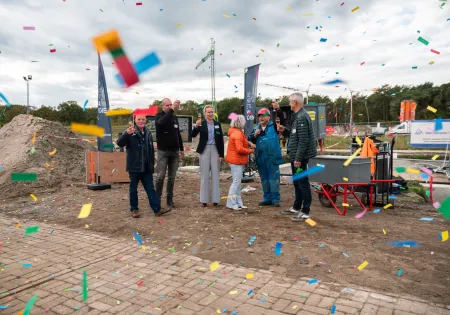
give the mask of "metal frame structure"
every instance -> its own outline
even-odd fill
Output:
[[[212,103],[214,110],[215,113],[217,113],[217,107],[215,93],[215,42],[213,38],[211,38],[211,47],[209,51],[205,57],[200,60],[199,64],[194,68],[197,69],[205,62],[210,58],[211,60],[211,67],[210,65],[211,73],[211,81],[212,99]]]
[[[302,90],[291,87],[280,86],[266,83],[265,85],[268,86],[276,87],[280,88],[294,91],[305,92],[306,94],[306,100],[305,104],[308,104],[309,96],[309,92],[311,85],[310,83],[307,90]]]

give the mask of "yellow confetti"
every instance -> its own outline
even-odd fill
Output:
[[[357,11],[360,7],[358,6],[356,7],[355,8],[350,11],[353,12]]]
[[[89,228],[89,225],[87,224],[83,227],[88,228]]]
[[[252,19],[256,21],[256,18],[254,18]]]
[[[36,198],[34,194],[30,194],[30,197],[34,199],[34,201],[37,201],[38,200],[37,197]]]
[[[285,9],[288,10],[288,11],[292,9],[290,8]]]
[[[406,171],[414,174],[419,174],[420,172],[420,171],[415,169],[409,168],[407,168]]]
[[[32,144],[34,144],[36,139],[36,133],[35,131],[32,139]]]
[[[357,156],[360,152],[363,149],[359,148],[358,148],[349,159],[346,160],[343,165],[346,166],[347,166],[351,163],[353,159],[357,157]]]
[[[444,242],[448,240],[449,236],[449,232],[448,231],[445,231],[441,232],[442,243],[443,242]]]
[[[312,226],[315,226],[316,224],[316,222],[309,218],[305,220],[305,222]]]
[[[162,310],[160,308],[157,307],[154,309],[158,310]]]
[[[90,214],[92,207],[92,203],[88,203],[90,204],[84,204],[82,207],[80,212],[78,216],[78,219],[82,219],[87,218]]]
[[[192,260],[186,260],[185,262],[187,263],[191,261]]]
[[[96,48],[96,50],[100,53],[104,52],[110,49],[114,50],[119,48],[123,46],[123,45],[120,39],[119,34],[117,30],[112,30],[95,37],[92,39],[93,43]]]
[[[315,14],[313,13],[305,13],[307,14],[302,14],[302,16],[312,16]]]
[[[236,294],[239,292],[236,290],[232,290],[234,291],[230,291],[229,294],[232,295]]]
[[[21,222],[20,222],[16,225],[16,229],[20,228],[21,224]]]
[[[392,207],[392,204],[390,203],[388,204],[383,207],[384,209],[388,209],[388,208]]]
[[[299,306],[295,305],[291,307],[293,308],[291,309],[295,309],[294,310]]]
[[[349,207],[349,204],[346,203],[342,203],[342,206],[347,207]]]
[[[179,27],[183,24],[177,24],[178,28]]]
[[[144,245],[142,245],[141,249],[145,251],[146,250],[146,246]]]
[[[85,124],[75,123],[71,123],[71,128],[72,132],[85,134],[92,135],[102,138],[104,138],[104,128],[99,127],[97,126]]]
[[[362,142],[360,138],[357,136],[356,135],[356,139],[355,139],[359,146],[362,146]]]
[[[254,274],[252,273],[247,273],[246,275],[246,279],[253,279],[254,278]]]
[[[429,65],[433,65],[435,62],[434,61],[430,61],[429,64]]]
[[[348,178],[344,177],[343,178],[344,181],[348,181]]]
[[[50,156],[54,156],[52,155],[56,154],[57,150],[55,147],[54,150],[48,153]]]
[[[222,312],[220,311],[222,310],[218,309],[215,311],[219,314]]]
[[[435,107],[429,106],[428,105],[427,109],[432,112],[435,113],[437,112],[437,109],[433,108]]]
[[[366,267],[369,263],[366,261],[364,261],[358,268],[359,272],[360,271]]]
[[[219,267],[220,266],[218,261],[214,261],[216,262],[211,263],[209,267],[211,269],[209,270],[213,272],[218,269]]]
[[[224,17],[229,18],[231,17],[227,14],[224,14]]]
[[[233,196],[224,196],[220,198],[222,199],[233,198],[237,196],[235,195],[231,195]]]
[[[436,155],[432,157],[432,160],[436,160],[439,156],[440,155]]]
[[[46,169],[47,168],[50,166],[47,162],[45,165]]]
[[[104,114],[109,117],[113,116],[130,115],[132,112],[132,110],[126,109],[118,109],[114,110],[109,110]]]
[[[264,50],[263,49],[259,49],[262,51],[260,52],[264,52]]]
[[[383,229],[383,230],[384,235],[388,234],[387,233],[385,229]]]

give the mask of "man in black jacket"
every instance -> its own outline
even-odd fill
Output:
[[[184,159],[184,150],[177,116],[173,112],[180,107],[180,101],[175,101],[173,105],[169,98],[165,98],[162,102],[162,112],[157,114],[155,120],[157,144],[158,153],[157,162],[157,171],[156,192],[161,199],[166,171],[168,168],[167,197],[167,205],[171,208],[176,208],[173,199],[173,192],[176,173],[179,165],[180,156]]]
[[[122,147],[126,146],[126,171],[129,172],[130,182],[129,191],[130,205],[130,209],[132,213],[132,217],[136,218],[140,217],[138,205],[138,194],[137,189],[139,181],[141,181],[149,199],[150,205],[156,216],[159,216],[170,211],[170,209],[165,210],[161,209],[160,199],[155,191],[153,182],[154,162],[155,158],[153,145],[152,134],[146,127],[146,115],[137,115],[135,118],[135,126],[131,125],[120,137],[117,141],[118,146]]]

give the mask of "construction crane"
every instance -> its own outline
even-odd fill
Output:
[[[309,91],[311,84],[309,84],[308,89],[305,91],[295,88],[282,86],[281,86],[269,84],[265,84],[265,85],[275,87],[291,90],[296,91],[305,92],[306,94],[306,104],[308,104],[308,99]]]
[[[217,113],[217,108],[215,94],[215,42],[213,38],[211,38],[211,48],[210,50],[205,57],[201,59],[201,62],[197,65],[195,69],[197,69],[210,58],[211,60],[211,67],[210,65],[211,73],[211,79],[212,99],[212,104],[214,109],[214,113]]]

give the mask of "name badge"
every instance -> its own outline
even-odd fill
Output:
[[[296,133],[296,129],[292,129],[292,133],[295,134]]]
[[[178,128],[178,125],[176,124],[174,124],[174,128]]]
[[[219,126],[215,125],[217,126],[214,126],[215,129],[219,129]]]

